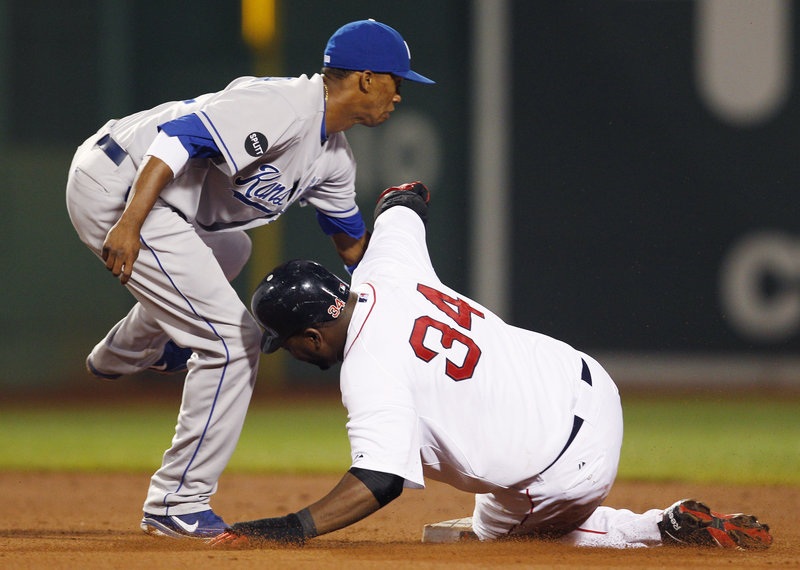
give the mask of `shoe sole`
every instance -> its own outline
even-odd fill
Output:
[[[164,525],[159,522],[152,519],[143,519],[140,526],[143,531],[147,534],[153,536],[182,539],[203,540],[211,538],[225,531],[221,530],[218,533],[202,535],[182,533]]]
[[[732,548],[740,550],[759,549],[769,548],[773,540],[770,534],[768,525],[759,523],[755,516],[740,514],[723,514],[711,511],[705,504],[695,501],[687,501],[680,505],[681,512],[692,517],[705,527],[710,537],[717,546],[724,548]]]
[[[145,533],[153,536],[157,536],[182,539],[185,538],[193,538],[191,536],[179,533],[157,522],[150,519],[144,519],[141,524],[141,528]]]

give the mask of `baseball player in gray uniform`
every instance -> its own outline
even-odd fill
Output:
[[[347,24],[334,33],[326,45],[322,73],[294,78],[239,77],[221,91],[162,105],[107,123],[79,147],[70,168],[66,192],[68,214],[80,238],[129,289],[138,302],[91,352],[85,362],[91,374],[108,380],[149,368],[162,372],[188,371],[174,438],[150,484],[141,525],[145,532],[173,537],[208,538],[227,527],[208,505],[219,478],[236,446],[256,378],[261,331],[229,283],[240,271],[250,255],[251,243],[244,230],[272,222],[294,203],[313,206],[322,230],[331,237],[342,260],[350,269],[359,262],[369,237],[355,201],[355,161],[343,132],[356,124],[375,126],[383,123],[401,100],[399,89],[402,80],[434,83],[410,69],[410,50],[397,31],[371,19]]]
[[[294,514],[235,524],[212,544],[237,544],[254,540],[300,542],[358,521],[399,496],[404,487],[423,488],[427,476],[476,495],[473,516],[451,526],[485,540],[514,536],[549,537],[580,546],[637,547],[684,543],[746,548],[770,545],[769,528],[751,516],[717,514],[698,501],[685,500],[640,514],[602,506],[616,475],[623,433],[621,404],[615,383],[596,360],[559,340],[508,325],[485,307],[451,289],[436,277],[425,242],[428,191],[420,182],[386,190],[377,204],[371,242],[349,286],[313,261],[297,260],[281,265],[266,276],[253,295],[252,312],[264,329],[261,349],[268,353],[282,347],[296,358],[325,368],[341,361],[340,384],[352,454],[352,467],[326,497]]]

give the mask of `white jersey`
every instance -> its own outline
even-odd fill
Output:
[[[170,102],[119,120],[110,127],[110,135],[129,155],[137,168],[157,134],[159,125],[186,115],[195,114],[207,129],[222,154],[222,159],[193,158],[161,193],[160,198],[178,211],[189,221],[206,230],[246,229],[273,221],[294,202],[309,203],[330,217],[348,217],[358,212],[355,200],[355,162],[344,133],[335,133],[325,140],[324,126],[325,108],[323,81],[321,75],[303,76],[296,78],[238,78],[222,91],[203,95],[191,100]]]
[[[564,447],[573,426],[575,403],[580,390],[581,354],[567,344],[547,336],[510,326],[483,306],[444,285],[435,274],[426,247],[424,225],[418,216],[407,208],[395,207],[378,216],[366,255],[352,276],[352,290],[360,295],[350,323],[341,374],[341,391],[349,419],[347,427],[351,445],[353,466],[403,476],[408,487],[424,487],[423,475],[466,491],[483,493],[500,488],[514,488],[538,474],[554,461]]]

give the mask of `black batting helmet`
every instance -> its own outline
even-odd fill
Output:
[[[308,326],[337,318],[348,300],[349,286],[318,263],[307,260],[293,260],[276,267],[263,279],[254,292],[251,303],[251,310],[256,320],[264,330],[261,345],[262,352],[269,354],[280,348],[286,339]]]

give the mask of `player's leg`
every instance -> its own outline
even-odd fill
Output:
[[[128,286],[145,310],[175,342],[194,351],[185,382],[182,404],[171,448],[164,454],[162,466],[153,476],[145,507],[146,512],[155,515],[178,515],[207,510],[209,498],[216,490],[217,480],[236,446],[254,384],[258,362],[260,330],[228,281],[216,259],[191,226],[166,207],[156,206],[150,213],[141,231],[143,247]]]
[[[562,542],[580,546],[594,546],[623,548],[668,545],[689,545],[741,549],[766,549],[774,542],[767,525],[762,523],[754,516],[740,513],[726,514],[714,512],[704,504],[688,498],[677,502],[666,509],[652,509],[640,515],[625,509],[617,509],[601,506],[577,529],[561,538]]]
[[[168,208],[156,207],[149,217],[142,232],[152,249],[139,255],[129,287],[141,304],[143,311],[134,312],[149,329],[154,320],[160,329],[180,343],[195,350],[197,354],[187,376],[184,397],[172,447],[166,452],[161,469],[154,475],[145,508],[155,515],[208,512],[209,496],[215,492],[218,478],[235,448],[252,391],[258,359],[260,330],[228,283],[226,276],[238,271],[228,266],[224,272],[210,250],[188,224]],[[82,241],[98,256],[107,231],[121,215],[130,183],[136,173],[128,157],[118,167],[89,139],[78,151],[71,167],[67,187],[67,204],[70,217]]]
[[[108,231],[119,218],[124,208],[127,194],[136,171],[128,156],[118,166],[94,143],[106,130],[102,129],[77,149],[68,177],[66,197],[70,218],[81,240],[100,260],[102,245]],[[123,320],[116,324],[106,336],[92,351],[86,364],[95,369],[93,373],[100,377],[112,378],[144,369],[159,359],[168,339],[156,322],[137,304]]]
[[[661,536],[657,526],[663,515],[663,509],[651,509],[641,514],[625,509],[615,509],[610,507],[600,506],[575,530],[562,537],[559,541],[577,546],[590,546],[614,548],[649,547],[661,545]]]
[[[584,355],[592,376],[592,385],[581,383],[582,396],[578,399],[576,414],[585,419],[576,437],[556,463],[520,486],[521,490],[507,490],[476,496],[476,504],[473,516],[473,528],[480,539],[488,539],[519,535],[546,536],[561,536],[574,530],[596,510],[608,495],[616,475],[622,440],[622,412],[617,389],[607,373],[592,359]]]
[[[197,229],[198,234],[203,241],[212,251],[227,279],[231,281],[237,277],[247,262],[252,251],[252,242],[249,236],[243,231],[217,232],[207,232]]]
[[[125,317],[112,327],[106,335],[92,350],[86,360],[87,367],[92,374],[102,379],[114,379],[121,375],[132,374],[146,369],[161,359],[169,339],[155,319],[137,302]]]
[[[566,459],[554,465],[552,476],[548,471],[554,489],[543,492],[552,494],[552,500],[556,505],[566,498],[565,511],[576,517],[577,527],[562,537],[560,541],[579,546],[596,546],[618,548],[653,546],[661,543],[657,523],[661,517],[661,509],[653,509],[641,514],[625,509],[617,509],[601,506],[611,488],[616,474],[622,440],[622,414],[618,394],[613,382],[604,369],[591,357],[583,355],[584,360],[588,363],[593,381],[592,391],[597,398],[592,403],[597,407],[587,410],[586,415],[595,417],[587,421],[574,445],[565,453]],[[607,489],[600,494],[594,481],[579,475],[588,468],[588,464],[575,471],[575,464],[582,465],[582,456],[590,457],[594,450],[601,450],[608,470],[598,478],[605,482]],[[567,480],[578,474],[579,483],[573,487],[560,490],[558,486],[560,480]],[[573,503],[585,506],[582,511],[574,511]]]
[[[183,350],[174,356],[182,362],[165,362],[165,345],[171,340],[163,331],[157,321],[145,310],[141,304],[137,303],[126,316],[113,327],[104,338],[93,349],[87,359],[87,366],[92,373],[100,378],[113,379],[120,375],[136,373],[151,367],[155,369],[162,367],[167,370],[177,369],[181,371],[186,371],[182,363],[186,361],[191,351]],[[252,248],[251,240],[244,231],[213,233],[199,231],[198,235],[213,253],[228,280],[233,280],[241,271],[249,258]],[[171,355],[167,355],[168,361]]]

